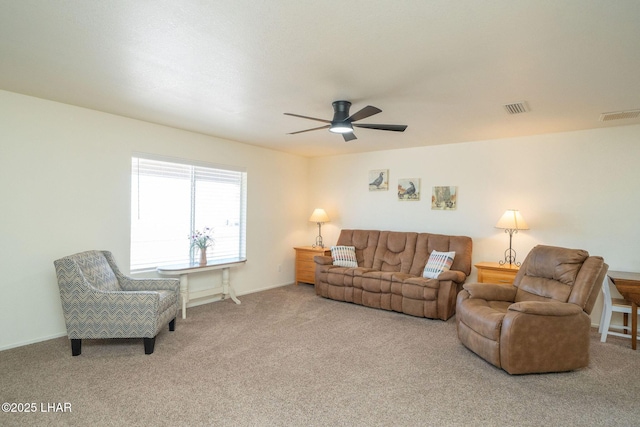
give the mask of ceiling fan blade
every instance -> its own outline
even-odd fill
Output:
[[[349,133],[344,133],[342,134],[345,142],[346,142],[357,139],[357,138],[353,132]]]
[[[318,127],[304,130],[288,133],[290,135],[302,133],[312,131],[323,129],[327,129],[331,126],[330,125],[326,125],[324,126]]]
[[[352,125],[356,127],[372,129],[381,130],[393,131],[402,132],[407,128],[407,125],[398,125],[376,124],[359,124],[353,123]]]
[[[352,122],[360,120],[371,116],[379,113],[383,110],[381,110],[376,107],[371,106],[367,106],[362,109],[348,117],[346,120]]]
[[[322,119],[311,117],[301,115],[290,113],[283,113],[283,114],[296,117],[312,120],[318,121],[326,123],[331,123],[331,121],[329,120]]]

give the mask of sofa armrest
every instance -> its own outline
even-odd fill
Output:
[[[150,291],[167,290],[175,292],[179,292],[180,283],[179,279],[173,278],[145,278],[137,279],[126,276],[121,276],[119,282],[122,289],[129,292],[134,291]]]
[[[579,306],[575,304],[552,301],[547,302],[543,301],[523,301],[512,304],[509,308],[510,311],[515,311],[527,314],[541,315],[544,316],[571,316],[582,313],[583,309]]]
[[[321,255],[317,255],[315,256],[314,257],[314,262],[319,265],[332,265],[333,263],[333,259],[331,256]]]
[[[103,254],[108,262],[116,277],[121,288],[126,291],[153,291],[166,290],[178,292],[180,287],[179,283],[179,279],[173,278],[134,278],[123,273],[119,269],[111,252],[107,251],[103,251]]]
[[[589,354],[591,318],[576,304],[553,301],[523,301],[510,305],[503,319],[499,342],[501,367],[510,374],[519,374],[566,371],[588,366]]]
[[[464,283],[467,277],[463,272],[455,270],[450,270],[439,273],[438,280],[450,280],[458,284]]]
[[[513,286],[507,286],[495,284],[479,283],[468,283],[463,285],[463,287],[469,294],[469,298],[476,299],[481,299],[489,301],[500,301],[513,302],[515,299],[517,289]]]

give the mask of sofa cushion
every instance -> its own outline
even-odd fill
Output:
[[[355,246],[331,246],[331,253],[333,261],[333,265],[344,267],[353,268],[358,267],[355,250]]]
[[[439,280],[435,279],[426,278],[420,277],[411,277],[403,281],[403,284],[410,284],[437,289],[439,289],[440,285]]]
[[[453,236],[425,233],[419,233],[417,238],[415,255],[411,268],[410,273],[416,276],[422,276],[424,268],[432,251],[446,252],[453,251],[457,254],[450,269],[464,273],[465,278],[471,273],[471,264],[472,242],[471,238],[464,236]]]
[[[359,265],[366,268],[371,268],[373,263],[375,251],[377,246],[380,233],[378,230],[353,230],[343,229],[336,243],[337,246],[355,246],[356,258]]]
[[[391,285],[393,278],[394,272],[383,272],[375,270],[364,273],[362,276],[362,289],[369,292],[380,293],[380,292],[389,293],[391,292]]]
[[[440,252],[435,250],[431,252],[431,253],[428,261],[424,269],[423,273],[423,277],[428,278],[432,278],[437,279],[441,273],[450,269],[453,263],[455,256],[455,251],[447,252]]]
[[[407,232],[399,232],[381,231],[376,250],[373,264],[373,268],[380,271],[409,273],[415,252],[416,246],[417,233]]]
[[[335,267],[335,266],[327,271],[326,282],[331,285],[336,286],[345,286],[345,281],[352,281],[353,274],[350,272],[351,268],[345,267]]]
[[[438,288],[433,286],[432,283],[430,287],[428,282],[422,282],[414,281],[410,282],[408,281],[403,283],[401,288],[402,296],[413,299],[417,300],[421,300],[432,301],[437,300]],[[426,279],[422,279],[423,281]]]

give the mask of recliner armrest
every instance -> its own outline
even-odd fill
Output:
[[[500,301],[513,302],[515,299],[517,289],[513,286],[509,286],[485,283],[468,283],[463,285],[463,287],[469,294],[471,299],[481,299],[489,301]]]
[[[583,312],[582,308],[575,304],[555,301],[522,301],[517,303],[512,304],[509,308],[510,311],[515,311],[527,314],[541,315],[544,316],[572,316]]]

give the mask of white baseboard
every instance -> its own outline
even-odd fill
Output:
[[[213,297],[207,298],[200,298],[194,301],[189,301],[187,304],[187,308],[190,308],[202,305],[220,301],[222,300],[222,295],[218,295]],[[236,293],[236,296],[240,297],[241,296],[264,291],[281,287],[287,286],[293,284],[293,282],[288,282],[290,283],[278,284],[269,286],[244,292]]]
[[[288,286],[294,284],[294,282],[288,282],[290,283],[278,284],[269,286],[257,289],[256,289],[242,293],[237,294],[238,296],[242,295],[246,295],[250,294],[264,291],[281,287]]]
[[[6,346],[0,347],[0,351],[2,351],[10,349],[24,346],[40,342],[67,336],[66,330],[63,332],[54,334],[47,336],[20,342],[10,344]]]

